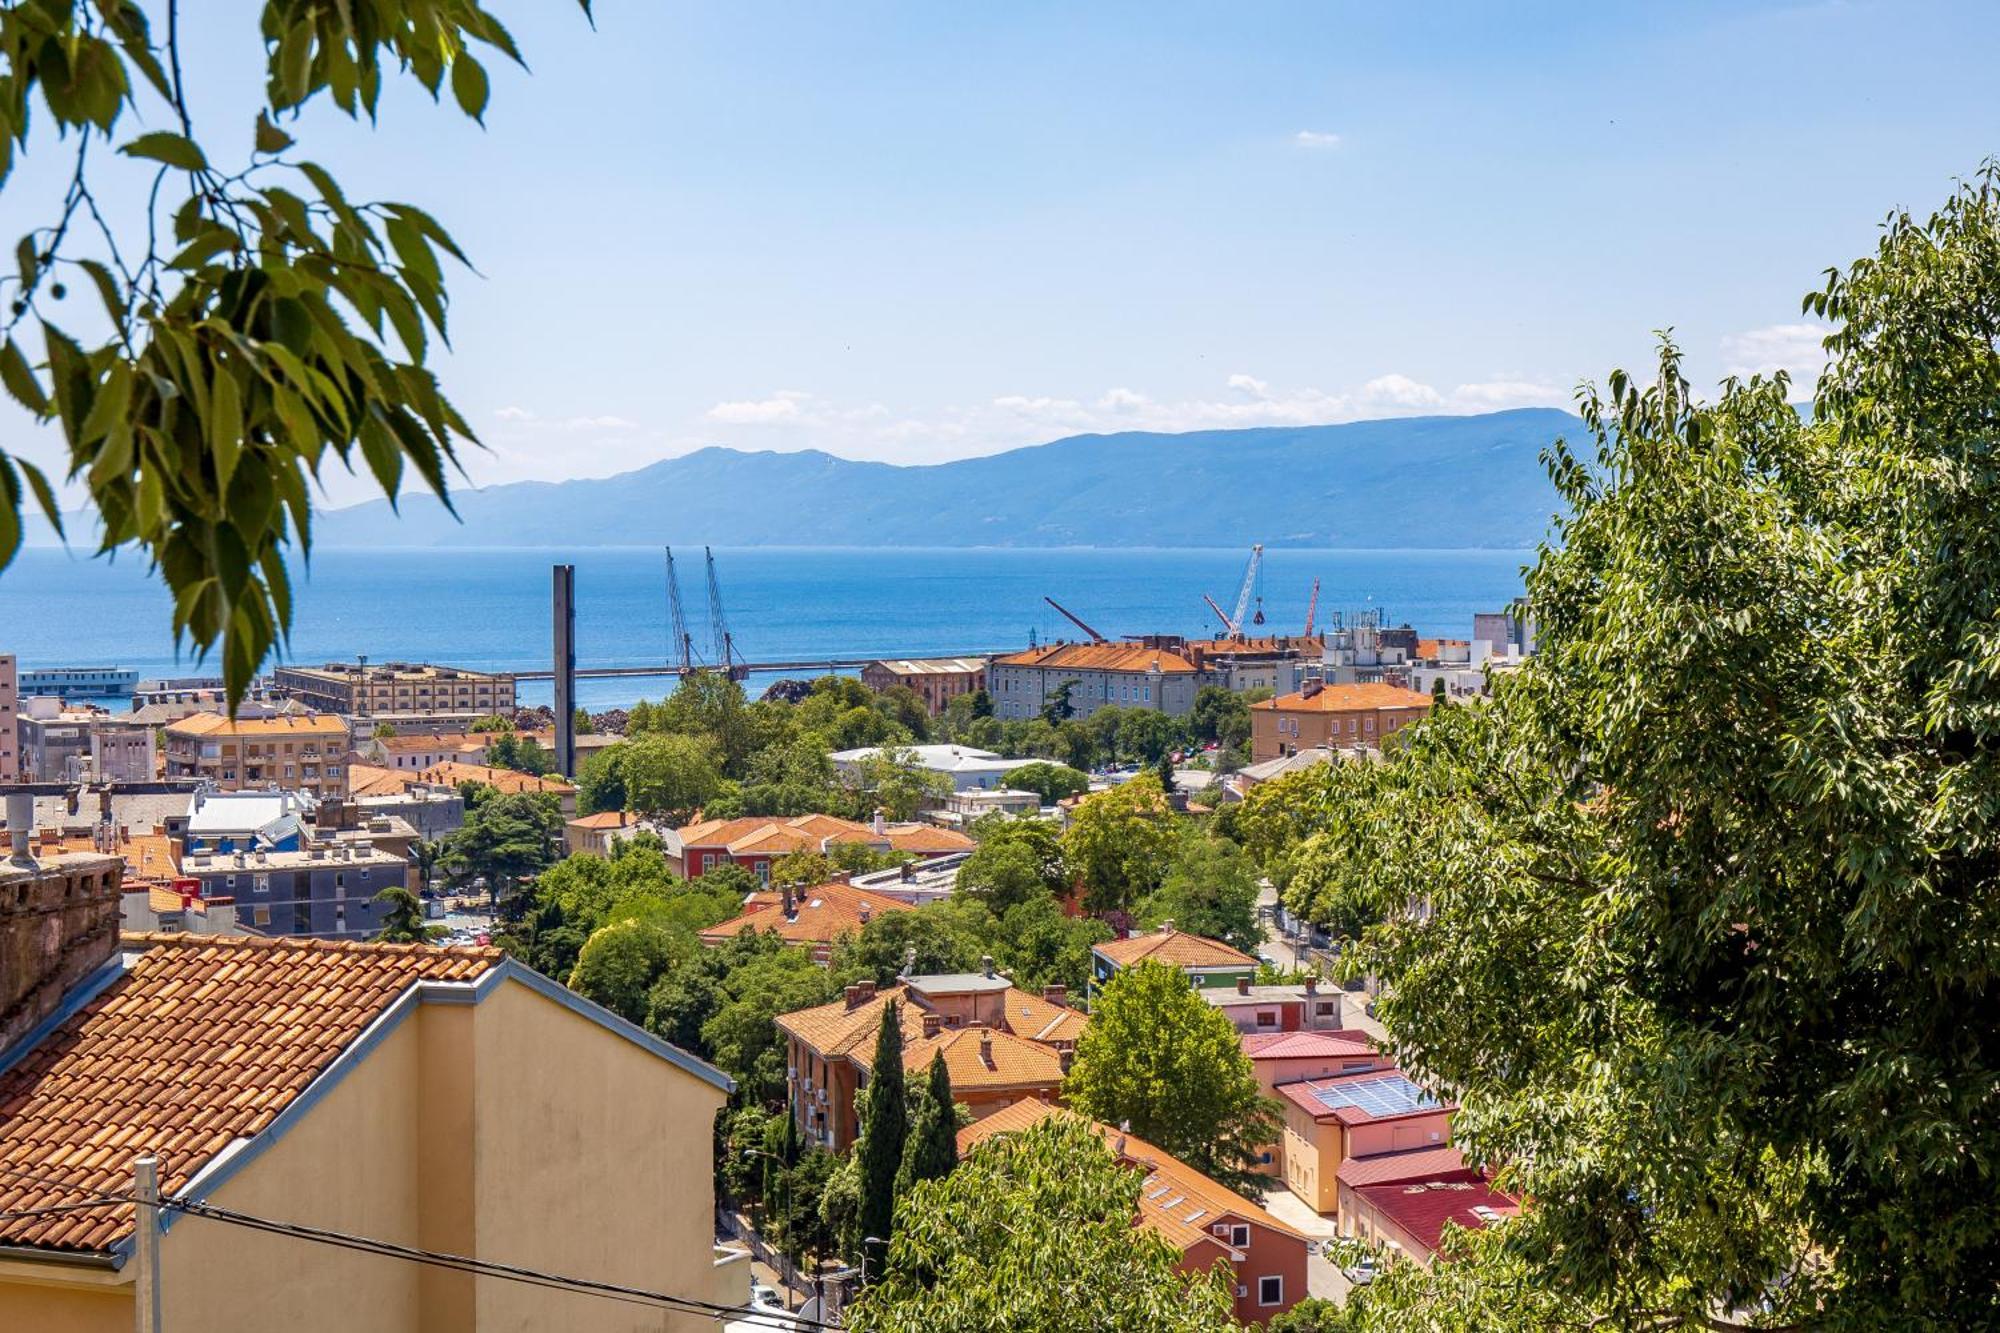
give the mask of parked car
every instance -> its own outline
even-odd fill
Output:
[[[1365,1256],[1343,1269],[1342,1272],[1352,1286],[1366,1286],[1374,1281],[1378,1273],[1377,1262],[1373,1257]]]
[[[773,1288],[761,1283],[753,1283],[751,1287],[750,1308],[761,1311],[765,1310],[783,1313],[787,1311],[783,1301]]]

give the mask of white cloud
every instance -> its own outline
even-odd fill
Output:
[[[1300,130],[1293,136],[1293,142],[1299,147],[1314,150],[1328,150],[1338,147],[1342,141],[1340,135],[1336,133],[1307,130]]]
[[[513,421],[526,421],[535,419],[535,414],[528,410],[517,406],[506,406],[497,410],[494,415],[500,420]]]
[[[1781,369],[1787,371],[1795,384],[1811,386],[1828,359],[1821,344],[1831,330],[1831,326],[1815,323],[1789,323],[1768,326],[1724,336],[1719,343],[1727,374],[1746,377],[1755,374],[1769,375]]]
[[[1357,400],[1362,405],[1387,409],[1433,408],[1443,405],[1444,399],[1434,388],[1398,373],[1391,373],[1368,381],[1362,388]]]
[[[506,406],[497,410],[493,415],[499,420],[524,426],[531,425],[538,428],[568,431],[603,430],[628,430],[636,428],[637,423],[625,418],[613,415],[581,415],[564,418],[544,419],[531,410],[516,406]]]
[[[1268,394],[1269,382],[1247,374],[1239,373],[1230,375],[1227,381],[1228,387],[1256,398],[1263,398]]]
[[[756,400],[725,401],[715,404],[704,414],[708,421],[731,425],[761,425],[795,423],[803,420],[806,414],[804,405],[809,395],[796,391],[782,390],[767,398]]]
[[[1462,384],[1456,387],[1450,396],[1451,403],[1460,410],[1475,412],[1496,411],[1522,407],[1543,406],[1566,407],[1570,398],[1566,392],[1552,385],[1525,379],[1498,377],[1492,380]]]

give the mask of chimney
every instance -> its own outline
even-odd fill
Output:
[[[1175,932],[1175,922],[1171,919],[1167,919],[1163,923],[1160,929],[1160,933],[1169,935]]]
[[[1237,978],[1237,991],[1240,996],[1248,996],[1250,992],[1250,987],[1251,983],[1250,978],[1246,976]]]
[[[857,983],[855,988],[859,993],[859,1003],[866,1003],[875,998],[877,990],[877,983],[870,978]]]
[[[884,810],[879,807],[874,810],[872,821],[872,832],[877,837],[883,837],[886,831]]]
[[[864,900],[858,904],[857,913],[860,923],[865,926],[870,921],[872,914],[871,904]]]
[[[981,1062],[990,1070],[996,1069],[992,1046],[992,1029],[980,1029],[980,1046],[979,1050]]]
[[[67,856],[50,863],[0,862],[0,1052],[7,1049],[60,1007],[67,993],[118,953],[122,859],[107,856]],[[32,796],[8,794],[10,834],[23,843],[32,817]],[[17,820],[16,799],[27,801],[31,813]]]
[[[933,1012],[925,1012],[922,1016],[922,1030],[924,1038],[930,1038],[938,1035],[942,1027],[942,1016]]]
[[[861,987],[857,985],[848,985],[844,991],[845,1007],[850,1010],[856,1008],[861,1002]]]
[[[989,979],[995,977],[995,969],[994,960],[991,955],[983,955],[980,961],[982,974]]]
[[[787,921],[796,919],[796,904],[792,885],[788,883],[782,888],[782,914]]]
[[[1309,999],[1315,996],[1317,992],[1318,979],[1316,975],[1308,975],[1304,981],[1305,994]]]
[[[1323,692],[1324,684],[1322,678],[1308,678],[1302,684],[1300,693],[1303,699],[1311,699]]]
[[[1046,1002],[1059,1006],[1066,1007],[1067,988],[1065,983],[1053,983],[1043,986],[1043,997]]]

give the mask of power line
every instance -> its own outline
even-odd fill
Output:
[[[838,1326],[788,1313],[757,1311],[689,1297],[420,1248],[334,1230],[280,1221],[192,1200],[161,1199],[157,1206],[161,1212],[174,1212],[296,1239],[550,1289],[605,1298],[782,1330],[788,1328],[833,1329]],[[142,1204],[133,1194],[107,1192],[82,1202],[0,1214],[1,1221],[124,1204]],[[8,1167],[0,1167],[1,1173],[72,1193],[86,1193],[83,1186]]]

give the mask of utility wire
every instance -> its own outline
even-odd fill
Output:
[[[550,1289],[591,1295],[780,1330],[793,1328],[829,1330],[839,1326],[789,1313],[755,1311],[688,1297],[419,1248],[338,1231],[272,1219],[195,1201],[162,1198],[156,1206],[163,1212],[175,1212],[291,1238]],[[81,1202],[0,1214],[0,1221],[123,1204],[142,1205],[142,1201],[127,1193],[106,1193]],[[71,1193],[86,1193],[81,1185],[2,1166],[0,1172]]]

